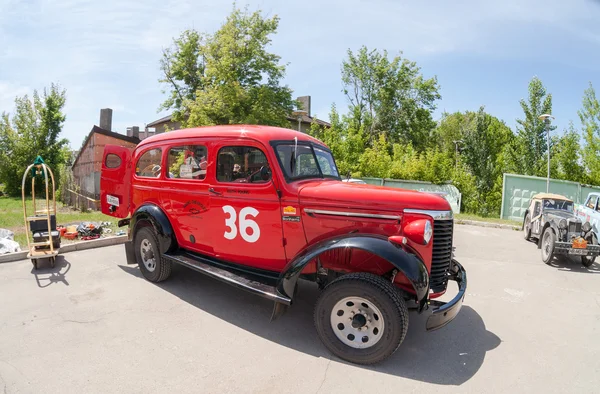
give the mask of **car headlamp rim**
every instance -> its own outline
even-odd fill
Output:
[[[561,219],[559,223],[559,228],[563,230],[567,228],[567,221],[565,219]]]
[[[425,222],[423,237],[425,244],[427,244],[431,241],[433,234],[433,228],[430,220],[426,220],[426,224]]]

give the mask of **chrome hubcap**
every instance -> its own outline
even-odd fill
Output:
[[[550,251],[550,236],[547,232],[544,236],[543,246],[542,250],[543,250],[544,257],[547,257]]]
[[[140,253],[143,263],[145,267],[149,272],[153,272],[156,267],[156,259],[150,240],[145,239],[141,242],[140,249]]]
[[[330,319],[332,330],[340,341],[353,348],[361,349],[368,348],[375,345],[381,338],[383,334],[384,326],[383,316],[379,309],[371,302],[361,297],[346,297],[335,304],[332,310]]]

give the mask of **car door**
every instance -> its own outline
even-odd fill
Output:
[[[589,221],[596,230],[597,226],[597,219],[595,219],[598,202],[598,195],[590,194],[587,199],[586,203],[584,205],[582,210],[582,214],[579,215],[583,223]]]
[[[125,147],[114,145],[106,145],[104,149],[100,181],[101,197],[101,210],[104,214],[119,218],[125,218],[129,215],[130,193],[131,159],[131,150]]]
[[[541,216],[542,210],[542,204],[541,200],[536,200],[533,205],[532,224],[532,234],[538,236],[539,236],[542,228],[542,220]]]
[[[207,171],[211,157],[208,143],[200,140],[191,142],[179,143],[174,143],[166,147],[166,166],[163,190],[168,194],[170,203],[167,211],[172,222],[179,245],[186,249],[213,256],[213,249],[211,245],[212,224],[204,217],[210,206],[210,199],[208,191],[210,185],[207,176]]]
[[[242,142],[236,140],[219,142],[214,149],[217,153],[216,160],[216,175],[210,186],[210,207],[209,211],[210,221],[213,227],[212,235],[215,257],[225,261],[245,265],[264,270],[280,271],[286,262],[283,242],[282,221],[280,202],[271,172],[265,149],[262,145],[252,141]]]

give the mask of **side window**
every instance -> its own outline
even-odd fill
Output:
[[[222,182],[249,183],[267,183],[271,178],[271,173],[267,159],[264,153],[258,148],[243,146],[222,147],[219,151],[217,159],[217,181]]]
[[[593,196],[590,196],[586,205],[589,208],[593,210],[596,208],[596,204],[597,196],[591,195]]]
[[[535,203],[533,217],[535,217],[539,215],[541,211],[541,203],[540,201],[536,201]]]
[[[135,175],[142,177],[147,177],[156,178],[160,177],[161,169],[161,162],[162,150],[158,148],[156,149],[152,149],[142,154],[137,163],[136,168]]]
[[[110,168],[112,169],[120,167],[121,163],[121,159],[118,155],[111,153],[110,153],[106,156],[105,161],[105,166],[106,168]]]
[[[202,180],[206,178],[207,162],[207,147],[200,145],[187,145],[174,147],[169,150],[167,158],[168,173],[166,173],[166,178],[185,179],[191,179]]]

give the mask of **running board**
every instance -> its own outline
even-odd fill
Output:
[[[179,252],[163,254],[163,258],[175,263],[182,265],[234,286],[258,295],[273,301],[287,305],[291,305],[291,299],[280,294],[274,286],[252,279],[245,275],[234,272],[213,265],[210,260],[197,256],[192,256],[188,254]]]

